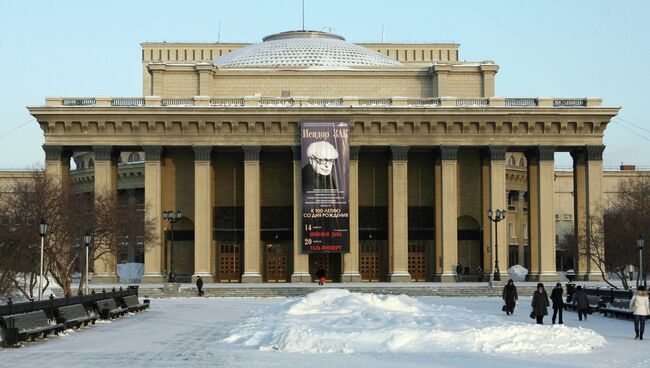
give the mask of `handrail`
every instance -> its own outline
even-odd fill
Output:
[[[196,103],[192,97],[176,97],[174,98],[163,98],[161,101],[161,106],[185,106],[189,105],[192,106]]]
[[[407,104],[408,106],[419,107],[436,107],[440,106],[440,99],[438,98],[412,98],[414,99],[409,99],[407,100]]]
[[[334,106],[338,107],[343,105],[343,99],[341,98],[311,98],[307,101],[307,105],[310,106],[323,107]]]
[[[484,107],[489,106],[489,99],[485,98],[472,98],[474,99],[466,98],[461,98],[456,100],[456,106],[468,107],[469,106],[475,106]]]
[[[226,98],[218,97],[216,98],[211,98],[210,100],[210,104],[211,106],[222,107],[243,106],[244,106],[244,98],[235,98],[237,97],[230,98]]]
[[[504,102],[505,102],[505,106],[510,107],[533,107],[538,105],[538,102],[536,98],[506,98]]]
[[[586,105],[586,100],[581,98],[582,99],[578,99],[572,98],[574,99],[565,98],[567,99],[554,99],[553,102],[553,106],[556,107],[585,107]]]
[[[294,102],[293,98],[273,97],[263,97],[259,99],[260,103],[260,106],[269,107],[286,107],[293,106]]]
[[[381,107],[391,106],[392,104],[392,99],[390,98],[360,98],[358,102],[359,106],[374,107],[372,106]]]
[[[140,106],[144,106],[145,104],[145,99],[143,98],[113,98],[111,101],[111,106],[127,107]]]

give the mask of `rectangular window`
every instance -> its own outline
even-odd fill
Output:
[[[564,220],[571,221],[572,219],[572,214],[564,214],[563,217]]]
[[[511,238],[515,237],[514,230],[514,223],[508,223],[508,237]]]

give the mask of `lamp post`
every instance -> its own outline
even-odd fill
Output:
[[[46,236],[48,228],[48,224],[46,220],[41,220],[39,227],[39,235],[41,239],[40,258],[40,266],[39,283],[39,287],[38,300],[41,301],[43,294],[42,283],[43,275],[44,253],[44,237]]]
[[[498,222],[504,219],[506,215],[506,211],[497,209],[494,213],[490,208],[488,211],[488,217],[490,221],[494,222],[495,226],[495,241],[494,245],[495,253],[495,266],[493,278],[494,281],[500,281],[499,259],[498,254]]]
[[[178,221],[182,216],[181,211],[177,210],[176,212],[172,211],[163,211],[163,218],[170,223],[171,237],[171,241],[170,250],[171,254],[170,265],[170,271],[168,279],[170,283],[176,282],[175,278],[174,263],[174,251],[173,244],[174,238],[173,229],[174,223]]]
[[[637,283],[640,283],[640,278],[643,277],[643,285],[646,286],[646,283],[645,278],[643,275],[643,261],[642,256],[644,245],[644,239],[641,235],[636,241],[637,246],[639,250],[639,266],[640,264],[639,270],[639,274],[637,278]]]
[[[85,290],[83,294],[88,295],[89,273],[89,247],[92,241],[92,237],[89,232],[86,232],[86,233],[83,238],[85,246],[86,257],[85,264],[85,272],[86,276],[85,285]]]

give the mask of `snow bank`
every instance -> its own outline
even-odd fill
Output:
[[[516,281],[521,282],[526,281],[526,277],[529,271],[524,267],[520,265],[513,265],[507,271],[510,278],[514,281]]]
[[[263,351],[275,350],[284,352],[329,353],[416,352],[479,352],[499,354],[534,354],[538,355],[584,353],[605,345],[606,341],[602,336],[589,329],[567,327],[562,325],[544,326],[506,321],[501,317],[480,314],[478,315],[463,307],[428,304],[404,295],[399,296],[351,293],[347,290],[327,289],[265,309],[252,315],[249,319],[232,329],[224,340],[225,342],[255,347]]]

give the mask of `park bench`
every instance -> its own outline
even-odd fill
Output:
[[[123,305],[127,308],[129,312],[140,311],[141,311],[148,308],[150,304],[146,303],[140,304],[137,295],[128,295],[123,298]]]
[[[97,310],[99,314],[102,319],[112,319],[123,315],[127,313],[128,309],[117,305],[114,298],[107,298],[109,299],[104,299],[96,301],[95,304]]]
[[[605,306],[605,304],[600,296],[596,295],[587,295],[587,299],[589,306],[588,314],[590,314],[596,311],[600,311],[601,308]],[[564,303],[565,309],[577,310],[577,306],[573,302],[572,298],[567,297],[567,301],[571,299],[571,302]]]
[[[600,311],[606,316],[609,315],[617,317],[625,317],[627,320],[633,317],[633,312],[629,309],[630,299],[615,299],[610,303],[608,303],[605,307],[601,307]]]
[[[4,316],[0,317],[0,323],[4,333],[4,344],[7,346],[12,346],[23,340],[31,339],[33,341],[42,334],[45,339],[49,333],[53,332],[58,335],[58,332],[62,331],[64,327],[63,324],[58,324],[52,323],[43,310],[39,310],[31,312]]]
[[[90,315],[83,306],[82,304],[75,304],[56,308],[57,321],[63,324],[66,329],[73,327],[78,328],[82,325],[86,326],[90,323],[95,324],[96,318],[97,320],[97,316],[93,311]]]

